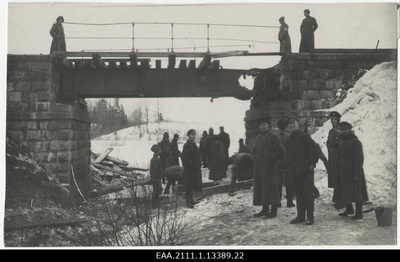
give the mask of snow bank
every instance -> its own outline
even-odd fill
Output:
[[[350,89],[345,100],[333,108],[328,111],[336,111],[343,115],[340,121],[347,121],[353,125],[355,133],[363,144],[364,156],[364,168],[371,201],[381,203],[396,203],[397,174],[396,153],[396,138],[397,132],[396,128],[397,114],[396,110],[397,100],[397,68],[395,62],[387,62],[377,65],[356,82],[354,88]],[[328,121],[311,137],[320,144],[325,153],[327,152],[326,143],[328,133],[331,128],[331,123]]]

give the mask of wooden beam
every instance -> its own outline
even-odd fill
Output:
[[[213,60],[208,68],[211,69],[219,69],[220,67],[220,60]]]
[[[98,164],[99,162],[100,164],[102,160],[103,161],[108,155],[109,154],[113,151],[113,148],[108,148],[108,149],[101,154],[101,155],[96,158],[94,162]]]
[[[118,174],[122,176],[123,176],[136,179],[137,177],[136,175],[132,175],[127,173],[122,170],[118,170],[108,167],[102,165],[94,162],[91,162],[91,166],[92,165],[97,168],[102,170],[109,171],[113,173]]]
[[[186,69],[187,67],[187,60],[180,60],[180,62],[178,68],[181,69]]]
[[[94,54],[92,57],[93,61],[93,65],[94,64],[96,68],[106,68],[106,66],[104,62],[99,54]]]
[[[129,162],[127,161],[112,157],[108,155],[104,158],[104,160],[109,161],[110,161],[116,164],[125,166],[129,165]],[[95,158],[98,158],[100,155],[101,154],[92,153]]]
[[[200,69],[205,69],[209,67],[211,63],[211,56],[208,54],[207,54],[200,63],[197,68]]]
[[[168,58],[168,67],[166,68],[171,69],[175,68],[176,62],[176,56],[174,55],[169,55]]]
[[[201,195],[211,195],[223,193],[229,193],[230,183],[225,183],[227,184],[223,184],[211,187],[203,188],[202,192],[197,194],[200,196]],[[236,191],[238,189],[248,189],[252,186],[254,185],[254,179],[249,179],[251,180],[239,181],[241,182],[236,182],[235,187]]]
[[[62,226],[78,224],[87,222],[87,219],[74,218],[72,219],[50,219],[46,220],[26,221],[4,222],[4,229],[5,231],[12,230],[16,230],[30,228],[38,227],[43,226],[47,227],[56,226]]]
[[[189,69],[196,69],[196,60],[190,60],[188,66]]]

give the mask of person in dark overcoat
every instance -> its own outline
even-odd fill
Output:
[[[305,18],[304,18],[300,27],[301,37],[299,52],[312,52],[314,49],[315,45],[314,32],[317,30],[318,26],[317,22],[315,18],[310,16],[310,11],[311,10],[308,9],[304,10],[304,14]]]
[[[153,206],[156,206],[159,202],[159,195],[160,195],[162,191],[161,180],[163,176],[163,173],[161,161],[159,157],[161,152],[161,148],[157,145],[152,145],[151,150],[154,154],[150,162],[150,175],[152,186],[152,202]]]
[[[179,136],[178,134],[174,134],[174,138],[172,140],[170,145],[171,147],[171,154],[174,161],[174,165],[180,166],[179,160],[179,156],[180,158],[181,152],[179,151],[178,144]]]
[[[256,217],[273,218],[277,216],[277,207],[279,204],[279,187],[278,166],[278,162],[285,158],[285,152],[281,141],[278,135],[272,133],[269,129],[269,119],[260,119],[259,126],[261,133],[256,138],[252,152],[254,180],[253,203],[254,206],[262,206],[262,210],[253,216]]]
[[[219,135],[215,135],[212,139],[211,146],[211,150],[209,166],[209,179],[215,181],[219,181],[227,177],[226,171],[227,161],[225,153],[225,148],[221,138]]]
[[[196,136],[196,132],[193,128],[187,132],[188,139],[183,148],[182,155],[182,159],[184,170],[184,176],[183,181],[184,189],[186,193],[186,203],[188,208],[193,208],[196,203],[193,198],[193,192],[202,192],[202,181],[201,166],[200,151],[198,147],[195,142]]]
[[[208,168],[212,160],[211,159],[211,147],[215,134],[214,135],[214,130],[211,126],[209,129],[208,135],[206,141],[206,148],[207,156]]]
[[[55,24],[54,22],[50,31],[50,35],[52,36],[53,40],[52,39],[50,54],[55,51],[66,51],[66,44],[64,30],[62,23],[64,22],[64,18],[61,16],[57,17]]]
[[[201,154],[201,158],[203,166],[203,168],[207,168],[208,166],[208,162],[207,145],[207,141],[208,135],[207,131],[203,131],[202,138],[200,140],[200,144],[199,146]]]
[[[284,119],[279,119],[277,125],[278,125],[278,129],[277,133],[281,141],[285,151],[285,158],[278,163],[279,173],[279,201],[281,201],[282,197],[283,186],[284,184],[286,189],[287,207],[295,207],[294,203],[293,202],[293,195],[292,180],[291,173],[288,172],[287,153],[287,140],[290,134],[290,132],[286,127],[286,120]],[[281,203],[279,203],[278,207],[281,207]]]
[[[244,140],[242,139],[243,138],[239,139],[239,148],[238,152],[239,154],[242,153],[251,153],[251,150],[244,144]]]
[[[288,158],[289,170],[293,178],[293,185],[296,196],[297,217],[290,221],[291,224],[297,224],[306,221],[306,225],[312,225],[314,222],[314,198],[313,194],[314,182],[314,167],[318,160],[320,155],[318,144],[310,136],[299,129],[299,119],[296,117],[289,117],[287,120],[288,127],[291,133],[287,140],[288,153],[287,154]]]
[[[224,131],[224,127],[222,125],[220,128],[220,132],[218,136],[219,136],[224,146],[225,162],[225,175],[227,171],[228,170],[229,152],[230,142],[230,138],[229,134]]]
[[[283,53],[291,53],[291,41],[290,36],[288,31],[289,27],[285,22],[285,18],[283,17],[278,18],[281,25],[280,24],[280,29],[278,35],[278,39],[280,43],[280,52]]]
[[[339,169],[338,164],[338,148],[339,136],[338,125],[340,122],[341,115],[338,112],[334,111],[330,113],[330,118],[332,125],[332,129],[329,130],[327,142],[328,156],[328,188],[335,188],[337,173]]]
[[[163,140],[157,144],[160,146],[161,150],[160,158],[161,160],[163,171],[170,166],[174,165],[174,161],[172,155],[171,147],[171,143],[169,140],[169,136],[168,132],[165,132],[163,135]],[[165,178],[162,179],[163,183],[165,184]]]
[[[355,202],[355,208],[356,206],[355,214],[352,218],[352,220],[357,220],[363,218],[362,211],[362,203],[369,200],[363,166],[364,159],[362,142],[357,137],[352,130],[352,125],[349,123],[344,121],[339,123],[338,128],[340,136],[338,147],[339,170],[337,180],[337,185],[334,192],[334,203],[345,204],[346,210],[338,215],[345,217],[354,213],[352,202]]]

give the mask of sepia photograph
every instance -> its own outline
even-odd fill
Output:
[[[2,147],[4,151],[0,179],[0,249],[42,248],[156,248],[164,251],[156,254],[158,259],[244,259],[242,249],[316,248],[357,249],[398,248],[397,209],[397,115],[398,73],[397,69],[400,5],[395,2],[344,2],[194,1],[9,1],[1,4],[3,18],[1,47],[0,82],[4,104]],[[200,253],[167,252],[167,250],[202,249],[231,250],[226,252]]]

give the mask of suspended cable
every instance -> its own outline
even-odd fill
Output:
[[[81,50],[81,52],[107,51],[111,50],[116,51],[132,51],[132,49],[117,49],[109,48],[107,49],[95,49],[85,50]],[[213,46],[208,46],[213,48],[232,47],[246,47],[253,48],[256,46],[252,45],[217,45]],[[192,49],[203,48],[207,48],[207,46],[197,46],[193,47],[183,47],[173,48],[176,49],[182,50],[185,49]],[[145,48],[143,49],[135,49],[139,51],[158,50],[167,50],[171,48]]]
[[[163,22],[129,22],[109,23],[91,23],[71,22],[64,22],[64,24],[78,25],[95,26],[104,26],[125,25],[140,24],[145,25],[171,25],[171,23]],[[223,26],[242,27],[246,27],[265,28],[279,28],[279,26],[261,25],[238,24],[233,24],[207,23],[186,23],[180,22],[182,23],[177,22],[179,23],[172,23],[175,25],[186,25],[207,26],[207,25],[214,26]]]

